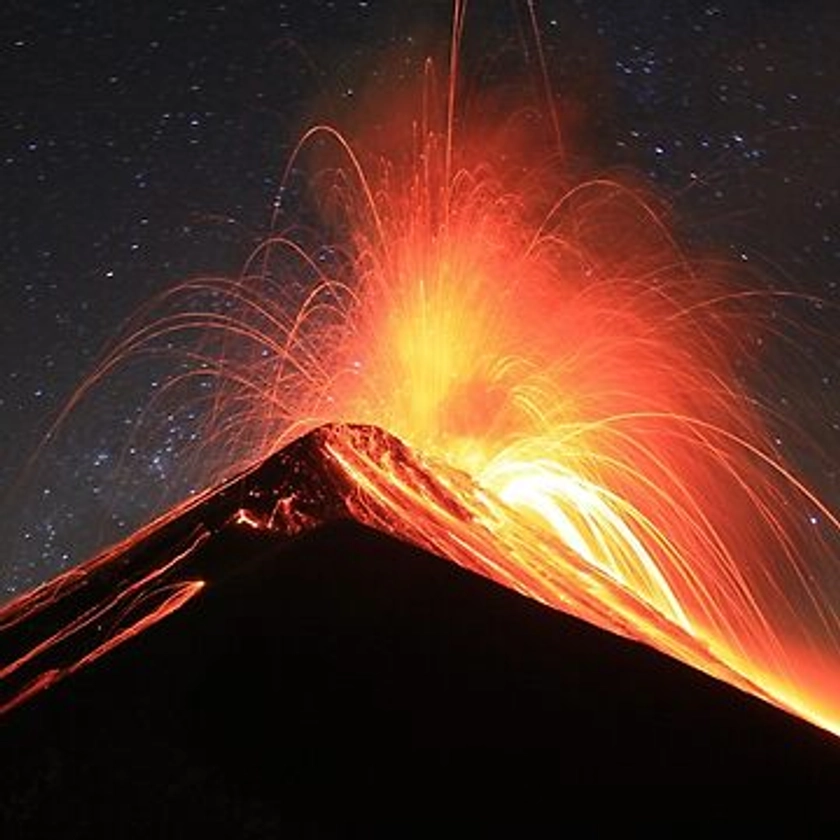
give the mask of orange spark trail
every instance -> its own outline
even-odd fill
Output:
[[[384,149],[375,151],[332,126],[317,126],[304,135],[286,172],[314,145],[335,148],[335,157],[320,168],[318,185],[340,246],[317,253],[288,230],[267,240],[238,281],[205,281],[235,303],[236,315],[173,315],[135,333],[106,359],[99,376],[156,341],[196,329],[229,337],[236,352],[212,360],[212,371],[230,391],[214,417],[218,438],[236,458],[255,462],[317,425],[338,422],[380,426],[410,446],[430,471],[408,470],[387,452],[375,460],[340,437],[330,443],[332,457],[359,491],[354,514],[531,597],[665,652],[840,735],[840,616],[830,597],[840,575],[830,540],[840,535],[840,521],[776,455],[765,419],[737,372],[750,358],[746,334],[761,325],[754,294],[680,250],[655,200],[617,179],[578,180],[557,152],[560,132],[554,111],[536,120],[536,108],[499,116],[492,106],[470,109],[457,101],[456,77],[466,4],[456,2],[448,83],[439,98],[426,71],[414,117],[401,116]],[[314,277],[313,290],[291,319],[279,287],[284,277]],[[805,511],[818,511],[830,537],[821,537],[807,522]],[[242,511],[240,522],[248,528],[270,527]]]
[[[335,144],[338,162],[324,193],[339,213],[347,264],[323,277],[292,323],[280,330],[282,351],[248,377],[253,396],[244,425],[261,427],[263,454],[317,424],[336,421],[379,425],[427,456],[466,474],[486,501],[477,505],[471,491],[450,487],[463,516],[443,512],[400,475],[346,451],[334,453],[348,473],[400,521],[403,534],[520,592],[646,642],[839,734],[840,725],[840,625],[835,607],[814,582],[815,567],[824,580],[838,577],[829,546],[808,534],[803,509],[816,510],[836,533],[839,520],[776,457],[760,412],[736,375],[736,361],[748,354],[744,334],[757,325],[752,296],[681,252],[655,202],[620,181],[604,178],[576,183],[555,152],[559,132],[553,111],[524,146],[516,113],[490,134],[484,121],[474,126],[456,107],[457,56],[465,9],[456,2],[448,85],[438,111],[427,83],[416,118],[396,127],[392,150],[372,154],[333,127],[319,126],[305,136],[294,159],[317,139]],[[278,238],[264,246],[264,271],[285,270],[302,255],[290,239]]]

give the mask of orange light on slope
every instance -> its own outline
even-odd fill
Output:
[[[106,359],[99,377],[125,356],[186,330],[222,336],[228,354],[212,360],[212,372],[229,393],[214,398],[216,437],[245,461],[257,461],[314,426],[337,422],[381,426],[427,459],[437,484],[422,475],[333,442],[335,460],[367,497],[357,514],[536,599],[645,642],[840,735],[840,615],[832,599],[840,589],[840,571],[835,554],[840,522],[777,455],[766,418],[743,382],[755,360],[750,335],[763,328],[760,291],[735,284],[724,265],[697,260],[677,245],[661,204],[617,177],[580,178],[569,165],[554,108],[537,104],[501,114],[488,98],[472,110],[456,96],[458,55],[466,5],[456,0],[447,85],[436,89],[430,64],[424,65],[415,113],[407,115],[409,97],[382,106],[399,118],[370,121],[387,140],[377,152],[328,125],[314,126],[301,140],[287,171],[315,144],[322,156],[317,188],[338,231],[328,259],[296,240],[293,229],[275,234],[257,251],[238,281],[204,281],[184,286],[228,298],[231,312],[168,317],[130,337]],[[313,278],[312,288],[291,318],[283,291],[285,279]],[[813,511],[820,513],[822,533],[808,522]]]
[[[507,122],[497,135],[472,134],[467,120],[453,120],[454,88],[450,85],[436,121],[430,90],[396,154],[366,155],[334,128],[316,127],[303,141],[326,137],[346,162],[327,193],[344,212],[347,262],[339,275],[324,277],[294,322],[294,352],[279,359],[283,388],[269,377],[252,391],[272,395],[254,413],[264,425],[267,450],[322,422],[379,425],[433,460],[471,477],[450,489],[461,504],[460,519],[408,485],[398,472],[339,453],[348,474],[400,522],[401,533],[510,587],[654,646],[838,733],[840,702],[828,689],[840,671],[840,622],[836,608],[813,581],[813,573],[835,582],[838,574],[828,547],[807,531],[802,510],[817,507],[832,530],[840,524],[776,456],[760,412],[740,381],[736,360],[749,360],[747,333],[760,327],[759,296],[737,288],[721,269],[692,260],[676,244],[660,208],[634,188],[606,177],[577,183],[549,147],[540,165]],[[802,667],[801,649],[814,650],[832,673]],[[282,261],[289,255],[286,241],[276,244]]]

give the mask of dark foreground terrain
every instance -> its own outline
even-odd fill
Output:
[[[0,717],[0,837],[309,836],[338,823],[394,812],[401,827],[454,807],[490,819],[497,810],[544,818],[557,827],[571,813],[602,821],[618,808],[615,790],[636,790],[620,817],[624,826],[658,824],[665,809],[683,803],[676,816],[706,813],[726,787],[733,802],[766,817],[781,796],[808,816],[834,814],[840,781],[840,744],[830,735],[665,657],[565,616],[353,521],[338,518],[291,539],[278,540],[247,528],[218,526],[189,560],[208,582],[199,595],[172,614]],[[37,622],[56,621],[57,593],[51,617],[42,611],[0,632],[0,652],[8,659],[38,636]],[[131,562],[152,570],[183,535],[174,524],[133,550]],[[63,621],[85,605],[78,589],[65,596]],[[99,570],[91,577],[99,588],[120,585]],[[73,644],[54,656],[72,662]],[[212,497],[204,506],[229,504]]]

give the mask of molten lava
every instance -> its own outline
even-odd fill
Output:
[[[527,595],[663,651],[840,735],[840,617],[829,595],[839,576],[830,545],[808,523],[805,511],[817,511],[834,536],[840,528],[837,517],[779,460],[759,405],[742,383],[752,349],[745,336],[761,324],[753,296],[678,248],[654,200],[616,179],[579,180],[557,146],[553,111],[536,120],[532,108],[499,120],[472,120],[456,96],[459,43],[464,7],[456,2],[449,84],[439,98],[428,69],[415,115],[389,132],[385,150],[373,151],[330,126],[315,126],[301,141],[292,164],[314,144],[336,148],[318,183],[342,246],[314,252],[289,233],[275,235],[260,249],[240,281],[205,281],[237,305],[237,316],[213,316],[203,324],[231,338],[228,355],[212,364],[231,391],[215,417],[220,436],[254,463],[321,423],[378,425],[409,445],[425,469],[409,468],[386,449],[376,458],[350,434],[330,437],[328,451],[354,488],[347,503],[358,519],[393,532]],[[285,276],[315,275],[318,283],[291,320],[284,300],[268,294]],[[135,335],[103,364],[107,372],[122,354],[195,323],[191,314]],[[271,527],[243,511],[243,527]]]
[[[839,521],[777,457],[760,411],[737,373],[751,352],[745,337],[758,323],[754,297],[680,250],[651,199],[613,179],[576,182],[557,148],[546,116],[544,155],[536,159],[534,138],[524,147],[516,113],[495,134],[471,123],[456,107],[457,58],[463,6],[456,4],[449,87],[437,111],[428,81],[417,114],[388,135],[393,149],[367,155],[333,127],[317,126],[300,142],[332,141],[342,159],[324,193],[339,211],[345,261],[321,281],[283,336],[268,366],[250,365],[247,385],[262,404],[248,415],[260,418],[265,452],[321,422],[379,425],[430,458],[467,474],[483,501],[453,484],[461,515],[447,514],[430,532],[426,522],[437,502],[393,472],[344,448],[334,453],[358,484],[398,514],[399,532],[508,586],[667,652],[832,730],[840,732],[840,625],[836,609],[814,580],[837,580],[830,547],[809,531],[804,509],[816,510],[836,533]],[[262,269],[267,274],[301,256],[295,241],[279,236],[264,247]],[[253,315],[254,303],[244,300],[244,321]]]

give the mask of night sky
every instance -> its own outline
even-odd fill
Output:
[[[0,427],[3,439],[0,461],[0,600],[10,597],[86,558],[196,487],[190,459],[203,419],[186,409],[159,419],[155,436],[132,435],[137,419],[174,368],[171,360],[157,359],[130,364],[79,404],[55,438],[39,451],[39,442],[108,341],[153,296],[194,275],[234,275],[269,229],[272,205],[285,161],[302,129],[355,98],[365,85],[386,85],[388,71],[373,71],[371,58],[386,52],[416,53],[422,39],[447,39],[450,2],[395,2],[390,0],[194,3],[83,1],[32,3],[11,0],[0,10],[0,202],[2,262],[0,277]],[[798,354],[770,353],[774,388],[760,396],[822,447],[824,458],[801,456],[798,467],[835,511],[840,500],[837,472],[840,432],[839,365],[836,350],[840,277],[840,6],[832,0],[729,0],[713,3],[684,0],[638,0],[632,3],[544,0],[536,8],[552,83],[562,96],[577,102],[585,155],[592,170],[625,167],[643,174],[672,206],[681,239],[754,268],[764,284],[810,296],[778,314],[813,330]],[[515,44],[527,22],[527,8],[518,0],[471,0],[466,23],[466,59],[506,40]],[[778,446],[796,461],[799,450],[781,434]]]

